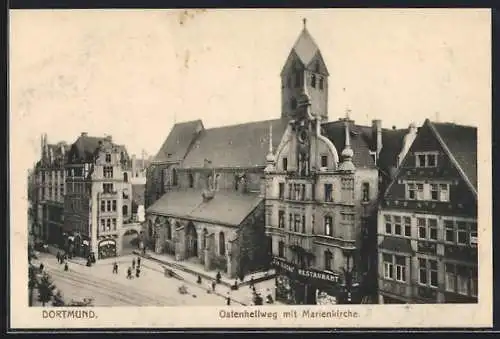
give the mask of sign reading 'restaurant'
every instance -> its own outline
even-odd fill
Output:
[[[272,261],[272,265],[274,266],[303,277],[310,278],[327,281],[332,282],[339,282],[339,276],[333,273],[323,271],[319,271],[311,269],[307,269],[299,268],[294,264],[285,261],[279,258],[274,257]]]

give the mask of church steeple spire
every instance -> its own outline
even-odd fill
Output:
[[[282,118],[293,118],[300,107],[301,96],[304,92],[304,87],[306,87],[306,92],[310,97],[310,113],[324,121],[328,120],[328,71],[325,63],[318,46],[309,31],[307,24],[307,18],[302,18],[303,28],[293,46],[282,70],[281,74],[282,86]]]

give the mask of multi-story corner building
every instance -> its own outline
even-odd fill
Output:
[[[393,181],[387,190],[381,203],[378,218],[379,295],[381,303],[464,303],[477,302],[478,289],[477,272],[478,261],[477,242],[477,133],[476,127],[462,126],[450,123],[439,123],[426,120],[416,135],[412,144],[401,157],[401,163]]]
[[[33,216],[33,235],[35,239],[54,244],[58,243],[63,223],[65,186],[65,175],[64,168],[67,152],[69,148],[65,142],[60,142],[56,144],[49,144],[47,140],[47,134],[41,135],[41,153],[40,160],[36,163],[33,175],[35,183],[32,207],[34,211]]]
[[[131,185],[129,180],[131,176],[131,164],[125,146],[114,144],[111,137],[100,138],[88,136],[86,132],[82,134],[72,145],[68,153],[68,160],[65,167],[67,192],[65,200],[63,236],[65,249],[74,255],[86,257],[93,254],[95,258],[100,259],[120,254],[122,246],[123,225],[131,219]]]

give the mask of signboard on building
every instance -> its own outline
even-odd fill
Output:
[[[300,278],[311,279],[319,280],[323,282],[331,282],[338,283],[340,280],[339,275],[331,272],[321,271],[309,268],[300,268],[296,265],[292,263],[286,261],[277,257],[273,257],[272,261],[272,265],[275,267],[288,272]]]

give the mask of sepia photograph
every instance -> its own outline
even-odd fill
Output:
[[[196,327],[471,327],[492,325],[491,108],[491,29],[489,9],[336,9],[10,10],[9,54],[11,191],[10,246],[11,327],[27,328]]]

